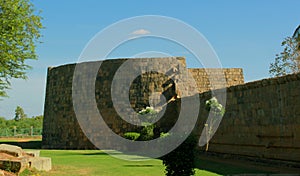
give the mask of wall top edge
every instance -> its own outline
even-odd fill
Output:
[[[89,64],[101,62],[117,62],[129,60],[130,59],[137,60],[156,59],[154,60],[158,59],[156,60],[167,59],[176,59],[184,62],[185,65],[185,62],[186,58],[182,56],[173,56],[171,57],[152,57],[136,58],[109,58],[104,60],[92,61],[86,61],[75,63],[70,63],[57,66],[49,66],[48,69],[49,70],[61,67],[72,66],[76,65],[77,64]]]

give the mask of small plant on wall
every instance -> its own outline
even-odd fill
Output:
[[[216,97],[213,97],[205,102],[205,106],[208,111],[212,113],[213,117],[214,118],[210,118],[210,120],[206,123],[204,124],[206,131],[206,140],[207,138],[206,145],[206,151],[208,151],[209,145],[209,141],[214,133],[214,129],[216,129],[217,123],[219,118],[221,118],[225,113],[225,109],[218,101]]]

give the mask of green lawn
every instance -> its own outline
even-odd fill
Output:
[[[118,159],[98,150],[41,150],[41,156],[52,158],[52,170],[49,172],[33,172],[43,176],[54,175],[60,176],[79,175],[116,176],[122,175],[131,176],[137,176],[141,175],[150,176],[164,176],[164,167],[161,160],[156,159],[136,162]],[[195,161],[197,166],[196,175],[203,175],[208,176],[221,175],[244,174],[248,173],[257,174],[270,174],[252,167],[248,167],[244,165],[240,165],[240,166],[213,161],[203,158],[199,158]],[[21,146],[24,149],[41,149],[41,140],[39,139],[29,141],[21,142],[19,140],[11,139],[0,139],[0,144],[4,143]],[[34,175],[26,170],[21,176]]]
[[[41,156],[50,157],[52,158],[52,170],[49,172],[43,172],[39,174],[43,176],[49,175],[62,176],[77,176],[81,175],[98,176],[124,176],[122,175],[131,176],[164,176],[164,167],[161,160],[156,159],[144,161],[128,161],[115,158],[100,151],[92,150],[41,150]],[[214,176],[219,174],[202,170],[196,169],[196,175]]]
[[[47,176],[49,175],[62,176],[73,175],[118,176],[122,175],[131,176],[164,176],[164,167],[161,160],[156,159],[136,162],[118,159],[98,150],[41,150],[41,156],[52,158],[52,170],[49,172],[33,172],[37,175]],[[246,174],[246,173],[259,174],[269,174],[265,172],[254,168],[247,167],[244,165],[240,166],[213,161],[203,158],[199,158],[195,161],[197,166],[196,175],[212,176],[219,175]],[[20,139],[0,139],[0,144],[4,143],[21,146],[24,149],[41,149],[41,139],[36,139],[28,141],[20,141]],[[21,176],[34,175],[26,170]]]

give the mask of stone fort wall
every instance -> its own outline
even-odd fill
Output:
[[[226,112],[219,128],[210,143],[209,151],[223,153],[251,156],[262,158],[295,161],[300,161],[300,89],[300,74],[290,75],[283,77],[262,80],[244,84],[242,69],[221,69],[224,73],[227,83]],[[76,119],[72,103],[72,82],[75,64],[71,64],[48,69],[47,83],[44,116],[43,148],[70,149],[88,149],[95,148],[93,144],[89,141],[82,131]],[[124,133],[123,129],[135,129],[136,127],[122,121],[118,115],[114,110],[110,97],[110,87],[113,76],[116,71],[127,59],[112,60],[104,61],[97,75],[96,88],[95,92],[98,109],[102,109],[101,113],[105,119],[107,124],[115,133],[120,134]],[[149,104],[148,100],[151,92],[160,92],[165,96],[167,100],[181,93],[177,88],[175,83],[171,81],[169,77],[158,73],[147,73],[134,80],[131,86],[129,95],[132,108],[137,111]],[[201,108],[195,130],[201,132],[207,117],[207,112],[204,108],[204,102],[211,97],[210,92],[207,92],[211,87],[206,73],[204,69],[188,69],[193,76],[198,86],[198,91],[200,96]],[[179,107],[180,101],[173,101],[168,104],[166,112],[167,120],[158,123],[167,123],[173,125],[180,110]],[[168,68],[175,73],[181,70],[178,64],[170,65],[164,65],[159,62],[159,58],[153,58],[158,59],[156,63]],[[185,68],[185,62],[184,58],[177,57],[168,59],[178,59]],[[89,62],[83,63],[87,69],[92,68],[94,64]],[[218,72],[221,70],[207,69],[206,71]],[[101,129],[94,133],[101,135]],[[92,116],[94,115],[86,111],[87,116]],[[221,85],[216,85],[212,88],[220,88]],[[189,91],[187,85],[187,89],[181,91]],[[143,94],[138,94],[138,92],[143,92]]]
[[[43,142],[43,148],[92,148],[94,147],[85,136],[78,124],[74,110],[72,96],[72,86],[75,64],[70,64],[52,68],[48,68],[46,95],[44,113]],[[183,75],[182,70],[186,68],[185,58],[179,57],[172,57],[170,58],[164,58],[130,59],[137,62],[130,68],[138,70],[140,76],[135,79],[130,86],[130,90],[121,95],[125,99],[129,93],[131,107],[137,112],[149,105],[149,98],[153,92],[157,92],[165,97],[167,102],[174,97],[183,94],[183,92],[190,92],[189,87],[189,83],[186,79],[183,84],[185,89],[179,91],[174,81],[179,80],[178,75]],[[116,72],[128,59],[115,59],[101,62],[101,66],[96,76],[95,87],[95,98],[101,114],[108,126],[117,134],[122,134],[127,131],[136,129],[135,126],[123,121],[113,107],[119,104],[112,104],[111,89],[112,81]],[[242,69],[211,69],[208,71],[220,71],[225,74],[227,86],[236,85],[244,82],[243,78]],[[199,92],[204,92],[210,89],[210,83],[207,75],[204,69],[188,69],[198,85]],[[148,63],[152,61],[159,68],[168,68],[168,76],[153,72],[142,73],[141,68],[149,66]],[[81,64],[82,72],[89,71],[100,62],[87,62]],[[98,116],[87,109],[85,113],[87,117]],[[167,113],[171,118],[176,114],[173,108]],[[129,77],[129,73],[125,73],[120,79],[123,81]],[[80,94],[76,95],[84,98],[85,94]],[[94,133],[102,134],[100,130]],[[128,113],[128,108],[123,110]],[[92,103],[85,105],[92,106]]]
[[[300,162],[300,73],[281,77],[261,80],[227,88],[226,112],[216,133],[210,142],[209,151],[226,154],[233,154],[254,157],[264,159],[272,159],[284,161],[291,161]],[[198,121],[197,127],[202,129],[208,113],[202,108],[200,114]],[[204,101],[210,97],[210,92],[200,94],[201,106],[204,106]]]

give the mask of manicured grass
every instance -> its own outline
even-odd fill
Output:
[[[48,157],[52,157],[52,170],[49,172],[41,172],[40,175],[44,176],[48,175],[63,176],[73,176],[86,175],[93,176],[119,176],[123,175],[130,176],[164,176],[164,167],[161,160],[155,159],[144,161],[130,161],[118,159],[106,154],[106,153],[96,150],[41,150],[41,156]],[[219,174],[202,170],[196,169],[196,175],[215,176]]]
[[[122,175],[135,176],[143,175],[148,176],[164,176],[164,167],[161,160],[156,159],[144,161],[128,161],[115,158],[99,150],[41,150],[41,156],[50,157],[52,160],[52,170],[49,172],[39,172],[26,170],[21,176],[37,175],[46,176],[50,175],[64,176],[75,175],[116,176]],[[196,175],[212,176],[221,175],[244,174],[248,173],[257,174],[266,174],[271,172],[265,172],[255,168],[247,167],[244,165],[239,166],[222,162],[216,162],[203,158],[199,158],[195,161],[197,166]],[[41,145],[41,139],[31,139],[29,140],[20,138],[14,139],[5,138],[7,139],[0,138],[0,144],[3,143],[21,146],[24,149],[40,149]]]

